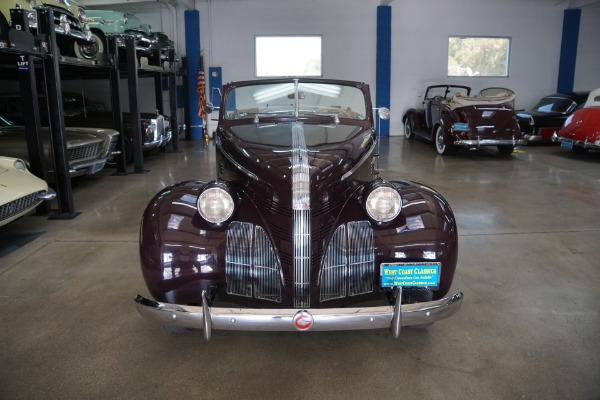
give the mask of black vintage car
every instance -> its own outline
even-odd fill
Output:
[[[484,146],[496,146],[500,154],[510,155],[517,144],[524,144],[514,111],[514,92],[503,88],[490,88],[484,89],[476,96],[470,97],[471,87],[456,85],[433,85],[426,88],[422,108],[412,108],[406,111],[402,118],[404,126],[405,138],[411,140],[416,135],[433,142],[439,155],[446,155],[455,148],[477,149]]]
[[[521,111],[517,113],[520,128],[523,134],[524,139],[529,143],[551,143],[553,136],[557,135],[567,118],[585,103],[590,91],[584,92],[556,93],[542,98],[529,110]]]
[[[207,340],[213,329],[305,331],[391,328],[395,337],[403,326],[423,326],[453,315],[461,306],[463,295],[459,292],[448,296],[457,264],[457,226],[450,206],[437,191],[416,182],[381,179],[377,167],[377,139],[368,84],[347,81],[308,79],[280,79],[238,82],[225,85],[215,142],[218,174],[212,182],[185,181],[166,188],[153,197],[142,218],[140,237],[140,255],[143,276],[152,298],[137,295],[137,311],[174,331],[190,328],[202,329]]]

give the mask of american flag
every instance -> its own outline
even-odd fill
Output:
[[[198,71],[196,90],[199,96],[198,103],[198,109],[197,111],[198,117],[202,119],[203,125],[203,135],[205,134],[206,128],[206,118],[207,118],[205,110],[206,103],[205,88],[206,83],[205,81],[205,77],[203,61],[203,56],[201,52],[200,59],[200,63]]]

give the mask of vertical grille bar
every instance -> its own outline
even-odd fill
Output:
[[[349,276],[349,295],[351,296],[370,292],[373,290],[374,270],[374,255],[373,232],[368,221],[348,222],[349,260],[348,270]]]
[[[294,272],[294,306],[298,308],[306,308],[310,306],[310,258],[311,254],[310,235],[310,170],[308,160],[308,154],[304,135],[303,124],[295,121],[292,125],[292,192],[293,226]]]
[[[227,285],[227,293],[239,295],[248,297],[252,297],[252,281],[251,248],[253,229],[253,225],[249,223],[237,222],[232,222],[227,233],[227,243],[225,264]]]
[[[346,229],[345,225],[341,225],[336,230],[329,244],[324,258],[322,270],[322,277],[320,287],[320,301],[324,301],[338,298],[342,298],[346,296],[346,290],[347,252]]]

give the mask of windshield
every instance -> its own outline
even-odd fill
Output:
[[[461,93],[467,97],[470,93],[470,88],[462,86],[448,86],[444,85],[442,86],[431,86],[427,88],[425,99],[431,99],[435,97],[442,97],[447,99],[451,99],[454,95],[461,94]]]
[[[363,120],[367,118],[366,102],[363,92],[356,87],[330,83],[285,82],[273,84],[261,84],[237,87],[227,92],[225,100],[225,119],[253,118],[257,116],[263,117],[284,116],[295,116],[297,111],[298,116],[317,115],[330,115],[345,118]]]
[[[538,102],[533,108],[535,111],[548,113],[552,112],[561,113],[570,113],[576,109],[577,105],[574,101],[566,98],[558,97],[545,97]]]

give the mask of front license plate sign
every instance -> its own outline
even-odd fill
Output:
[[[381,287],[415,286],[422,287],[437,287],[439,283],[441,263],[382,263],[380,267],[381,275]]]
[[[568,150],[572,150],[573,148],[573,142],[572,140],[564,139],[561,142],[561,148],[567,149]]]
[[[98,172],[104,168],[105,161],[102,161],[92,166],[91,169],[90,174],[94,174]]]

